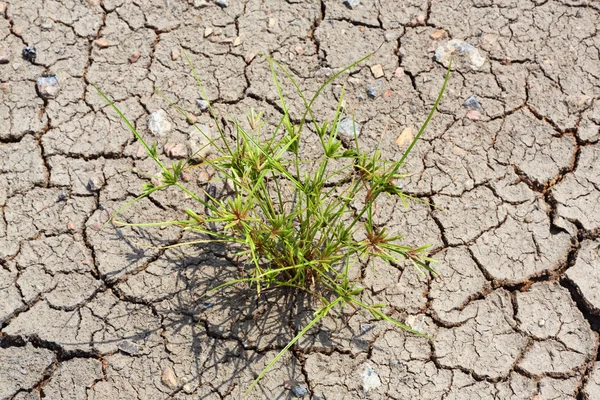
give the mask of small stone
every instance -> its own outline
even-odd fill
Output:
[[[132,53],[128,59],[129,63],[132,64],[136,62],[140,59],[141,55],[141,52],[138,50],[137,50],[133,53]]]
[[[139,354],[140,350],[140,346],[137,344],[131,341],[128,340],[124,340],[119,343],[118,348],[120,350],[125,353],[132,355],[136,355]]]
[[[68,230],[73,231],[75,230],[75,226],[72,222],[68,222],[67,227]]]
[[[299,46],[296,46],[294,50],[295,50],[296,54],[301,56],[304,55],[304,51],[302,47],[298,45]]]
[[[180,56],[180,52],[176,49],[173,49],[171,52],[171,57],[172,61],[176,61],[178,60]]]
[[[405,146],[406,145],[408,145],[413,141],[414,137],[412,128],[408,127],[406,127],[398,137],[396,140],[396,142],[401,148]]]
[[[248,64],[252,61],[253,61],[256,56],[257,56],[257,52],[254,50],[250,50],[245,54],[244,59],[247,64]]]
[[[215,2],[219,7],[224,8],[228,6],[228,4],[226,0],[215,0]]]
[[[15,26],[13,29],[14,34],[18,36],[21,36],[23,30],[22,27],[18,26]]]
[[[233,42],[233,46],[236,47],[240,45],[241,43],[241,37],[239,36],[237,36]]]
[[[173,370],[169,367],[167,365],[162,371],[161,378],[161,382],[167,387],[171,389],[176,389],[178,385],[177,379],[175,375]]]
[[[209,181],[211,178],[210,174],[205,170],[201,170],[198,174],[197,180],[198,184],[203,184]]]
[[[93,6],[99,6],[101,0],[86,0],[88,4],[88,5]]]
[[[546,321],[543,319],[539,319],[538,322],[538,326],[542,327],[545,326]]]
[[[435,31],[430,35],[432,39],[437,40],[447,37],[447,31],[443,30],[444,29],[439,29]]]
[[[163,183],[160,178],[156,177],[154,177],[151,179],[151,183],[155,186],[159,186]]]
[[[376,79],[382,78],[384,75],[383,68],[381,64],[377,64],[370,67],[371,71],[373,75]]]
[[[178,159],[183,159],[187,158],[188,154],[187,148],[183,143],[170,142],[164,145],[163,149],[166,155],[171,158]]]
[[[344,117],[338,124],[337,132],[339,137],[343,141],[347,144],[351,144],[354,140],[354,138],[360,136],[361,130],[360,125],[350,117]]]
[[[478,101],[475,96],[469,96],[471,97],[467,98],[463,104],[466,108],[479,111],[481,114],[483,111],[483,109]]]
[[[95,39],[95,44],[100,48],[106,48],[110,46],[110,44],[107,40],[103,39],[97,39],[96,41]]]
[[[9,83],[0,83],[0,90],[5,93],[9,93],[10,92],[11,84]]]
[[[52,20],[48,19],[45,22],[40,25],[41,29],[46,31],[50,31],[52,30],[54,26]]]
[[[306,396],[308,394],[308,390],[305,388],[301,386],[293,386],[291,389],[292,394],[296,397],[299,398]]]
[[[88,190],[94,192],[92,191],[97,191],[101,189],[104,185],[105,181],[103,176],[99,174],[98,174],[91,177],[88,182],[87,187]]]
[[[575,15],[576,18],[582,18],[583,16],[583,14],[581,10],[578,10]]]
[[[315,72],[314,77],[323,77],[328,78],[334,75],[334,72],[331,68],[327,67],[321,67],[320,69]]]
[[[209,109],[209,102],[203,99],[196,99],[196,104],[200,109],[203,112]]]
[[[268,23],[268,29],[270,29],[274,28],[277,24],[277,19],[270,17]]]
[[[209,36],[213,33],[213,29],[210,27],[206,27],[204,31],[204,36],[205,38]]]
[[[205,0],[194,0],[194,7],[197,8],[203,8],[208,6],[208,2]]]
[[[136,152],[136,157],[139,158],[144,158],[147,156],[147,152],[145,148],[142,146],[138,146],[138,148]]]
[[[33,46],[26,46],[28,47],[24,47],[22,51],[22,55],[23,59],[32,63],[36,63],[35,62],[37,55],[37,51],[35,47]]]
[[[350,9],[354,9],[355,8],[359,5],[360,1],[361,0],[344,0],[343,4]]]
[[[172,127],[171,123],[167,120],[167,113],[161,109],[152,113],[149,118],[148,122],[148,126],[151,132],[156,136],[165,136],[171,131]]]
[[[0,2],[0,13],[4,13],[5,9],[6,11],[7,4],[4,2]]]
[[[391,42],[397,40],[397,38],[398,34],[395,32],[386,32],[384,35],[384,40],[385,38],[386,42]]]
[[[213,139],[211,131],[209,127],[204,125],[196,125],[190,128],[188,135],[188,148],[190,153],[193,160],[200,161],[205,158],[213,152],[213,146],[210,141]]]
[[[366,90],[366,92],[369,98],[373,99],[376,98],[377,94],[377,89],[374,87],[368,87]]]
[[[194,114],[188,114],[187,116],[187,120],[188,124],[192,125],[196,123],[198,119],[198,117]]]
[[[60,193],[57,198],[59,202],[60,201],[66,201],[67,199],[67,197],[65,193]]]
[[[422,326],[424,322],[424,316],[410,315],[405,319],[405,324],[412,329],[418,332],[422,333]]]
[[[417,23],[421,25],[425,24],[425,16],[423,15],[418,15],[416,19]]]
[[[0,47],[0,64],[7,64],[10,62],[12,54],[12,51],[7,47]]]
[[[381,380],[377,374],[370,366],[366,365],[362,375],[363,379],[363,383],[362,386],[365,393],[369,392],[370,390],[375,389],[381,385]]]
[[[403,68],[399,67],[395,70],[394,76],[397,78],[400,78],[405,75],[404,72]]]
[[[39,96],[44,99],[48,99],[55,98],[59,91],[59,86],[58,79],[54,76],[50,76],[46,77],[39,77],[36,83],[36,88]]]
[[[450,60],[456,52],[460,57],[459,61],[455,58],[453,65],[457,67],[461,65],[464,65],[475,71],[480,69],[485,64],[485,59],[478,50],[472,45],[459,39],[452,39],[447,43],[438,47],[435,52],[434,59],[446,67],[449,65]]]
[[[190,182],[192,180],[193,176],[192,174],[186,171],[182,171],[181,174],[181,179],[185,182]]]
[[[476,110],[471,110],[465,115],[471,120],[472,120],[476,121],[481,119],[481,114]]]
[[[360,324],[360,328],[363,333],[365,333],[371,330],[372,330],[373,327],[371,325],[365,324]]]
[[[185,383],[182,388],[183,392],[187,394],[191,394],[195,392],[198,386],[190,382],[189,383]]]

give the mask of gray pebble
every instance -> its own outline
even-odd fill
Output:
[[[294,396],[299,398],[302,397],[306,396],[308,394],[308,390],[305,388],[301,386],[295,386],[293,387],[292,387],[291,391]]]
[[[348,8],[353,9],[357,7],[359,5],[360,1],[361,0],[344,0],[344,6],[345,4]]]
[[[366,89],[367,95],[372,99],[376,98],[377,94],[377,89],[374,87],[370,87]]]
[[[136,355],[139,354],[140,350],[140,346],[137,344],[131,341],[128,340],[124,340],[119,343],[118,348],[120,350],[125,353],[132,355]]]
[[[225,0],[215,0],[215,3],[219,6],[223,8],[227,7],[228,5],[227,1]]]
[[[338,124],[337,132],[340,139],[348,144],[354,140],[354,136],[358,137],[360,135],[361,131],[360,125],[350,117],[346,117],[341,120]]]
[[[209,102],[203,99],[198,99],[196,100],[196,104],[200,109],[201,111],[205,111],[209,109]]]
[[[471,96],[467,99],[466,99],[463,105],[467,108],[481,112],[483,112],[483,109],[478,101],[475,96]]]
[[[39,77],[36,83],[36,88],[38,93],[40,97],[44,99],[48,99],[55,98],[59,91],[59,86],[58,79],[54,76],[50,76],[46,77]]]

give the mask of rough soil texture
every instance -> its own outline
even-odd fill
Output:
[[[359,312],[341,318],[327,318],[296,345],[248,397],[255,399],[494,399],[503,400],[600,399],[598,336],[600,322],[600,2],[596,0],[226,0],[2,0],[0,8],[0,399],[238,399],[263,367],[311,317],[311,305],[282,293],[269,293],[258,299],[254,293],[231,288],[213,297],[200,297],[206,290],[235,276],[238,269],[227,250],[216,246],[155,250],[186,239],[177,229],[100,229],[111,213],[140,193],[141,183],[157,171],[123,123],[92,88],[95,83],[113,99],[147,139],[160,141],[161,157],[184,158],[188,156],[190,125],[153,90],[155,85],[208,129],[214,128],[178,45],[182,45],[194,64],[218,113],[243,120],[250,107],[264,111],[268,122],[276,121],[281,112],[263,53],[269,53],[295,73],[302,88],[310,93],[340,68],[377,49],[377,54],[326,90],[314,109],[330,118],[344,83],[347,109],[361,126],[361,145],[372,150],[379,144],[388,157],[398,158],[426,116],[440,88],[449,57],[454,52],[453,74],[438,112],[409,161],[411,176],[401,183],[406,191],[427,203],[414,203],[408,213],[393,198],[379,204],[377,220],[415,245],[432,243],[439,278],[423,277],[407,266],[380,265],[362,271],[365,301],[389,303],[386,312],[434,338],[435,342],[412,336]],[[181,194],[169,191],[137,203],[122,218],[138,222],[175,218],[192,203]],[[184,177],[192,187],[206,184],[208,172],[197,168]],[[285,87],[292,110],[302,106],[291,87]],[[22,50],[34,45],[35,57]],[[153,119],[153,135],[147,126],[151,114]]]

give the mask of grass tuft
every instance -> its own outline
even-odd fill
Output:
[[[208,188],[202,193],[192,193],[180,180],[181,173],[193,163],[191,158],[168,166],[160,160],[155,144],[150,146],[109,98],[96,88],[123,120],[161,170],[161,184],[145,183],[141,195],[125,205],[111,216],[111,220],[135,202],[157,191],[173,187],[183,191],[198,203],[198,209],[186,209],[186,219],[145,224],[120,224],[130,226],[178,225],[183,229],[199,233],[203,239],[178,245],[218,242],[234,245],[248,265],[245,275],[212,289],[211,292],[234,284],[245,283],[256,289],[258,296],[263,290],[284,287],[306,292],[321,303],[310,323],[297,334],[262,371],[245,393],[249,392],[278,360],[309,330],[336,307],[366,308],[376,319],[382,319],[417,335],[423,335],[382,312],[383,304],[365,304],[359,299],[363,288],[348,276],[353,265],[378,258],[391,263],[410,262],[421,273],[436,273],[429,264],[433,261],[427,254],[428,246],[414,247],[402,245],[402,236],[393,236],[373,223],[376,200],[382,196],[399,196],[404,204],[411,199],[395,183],[402,178],[405,161],[431,119],[444,93],[450,72],[448,68],[439,96],[422,127],[399,160],[384,160],[378,150],[370,153],[361,150],[356,136],[353,147],[345,147],[336,132],[343,113],[343,90],[333,120],[318,123],[312,109],[314,102],[325,87],[343,73],[368,59],[368,55],[340,71],[323,84],[311,99],[306,97],[290,72],[274,59],[267,57],[283,114],[276,129],[268,136],[263,131],[262,114],[251,110],[248,119],[250,131],[233,121],[235,131],[231,138],[227,136],[210,104],[209,109],[219,134],[215,140],[197,127],[214,148],[217,156],[204,159],[203,163],[211,166],[222,180],[230,183],[232,190],[226,197],[218,197]],[[278,72],[283,74],[296,91],[305,108],[300,118],[294,120],[284,98]],[[321,145],[321,152],[316,161],[302,159],[304,136],[313,134],[304,126],[308,123],[312,124]],[[184,52],[192,73],[198,84],[203,98],[208,101],[206,93],[194,67]],[[190,120],[185,111],[163,96],[184,118]],[[301,167],[311,162],[314,168],[309,175]],[[331,183],[334,176],[338,184]]]

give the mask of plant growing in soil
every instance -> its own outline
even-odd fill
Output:
[[[216,172],[217,179],[228,182],[231,192],[221,199],[206,187],[203,193],[194,193],[186,187],[180,178],[181,172],[193,166],[192,158],[167,166],[159,157],[156,144],[150,146],[115,105],[98,89],[100,94],[120,116],[162,171],[161,184],[144,183],[142,194],[115,213],[111,220],[132,203],[155,192],[173,187],[185,192],[198,203],[198,209],[187,209],[185,219],[144,224],[115,223],[131,226],[150,226],[173,225],[201,234],[203,239],[186,244],[217,242],[234,245],[246,265],[239,278],[212,289],[216,290],[231,285],[246,284],[254,287],[258,295],[263,291],[284,287],[308,293],[321,304],[312,319],[269,363],[250,386],[248,392],[288,350],[309,330],[336,307],[365,308],[376,318],[385,320],[412,333],[421,334],[382,312],[383,304],[364,304],[359,297],[363,288],[348,276],[352,265],[377,258],[390,262],[409,261],[423,274],[425,270],[435,274],[425,246],[415,248],[402,245],[402,236],[392,236],[372,222],[379,196],[399,196],[405,205],[409,197],[399,187],[396,182],[403,177],[405,161],[432,117],[441,99],[449,77],[449,68],[439,95],[429,115],[401,158],[396,161],[382,159],[379,149],[370,154],[361,149],[355,134],[353,146],[345,146],[337,135],[343,112],[343,90],[333,120],[318,123],[312,110],[313,104],[324,88],[340,75],[367,59],[369,55],[340,71],[325,82],[309,100],[291,75],[279,62],[267,57],[283,114],[277,127],[269,135],[264,132],[260,113],[250,112],[248,119],[251,127],[249,131],[233,120],[235,131],[231,137],[226,135],[212,107],[208,106],[219,134],[216,138],[210,137],[197,126],[218,155],[203,159],[202,164],[210,165]],[[283,74],[295,89],[305,108],[301,117],[291,115],[282,92],[277,72]],[[303,159],[303,142],[306,135],[315,135],[305,127],[310,121],[321,145],[320,154],[314,159]],[[185,55],[205,101],[208,101],[204,88],[189,58]],[[184,117],[189,119],[185,112],[167,99]]]

